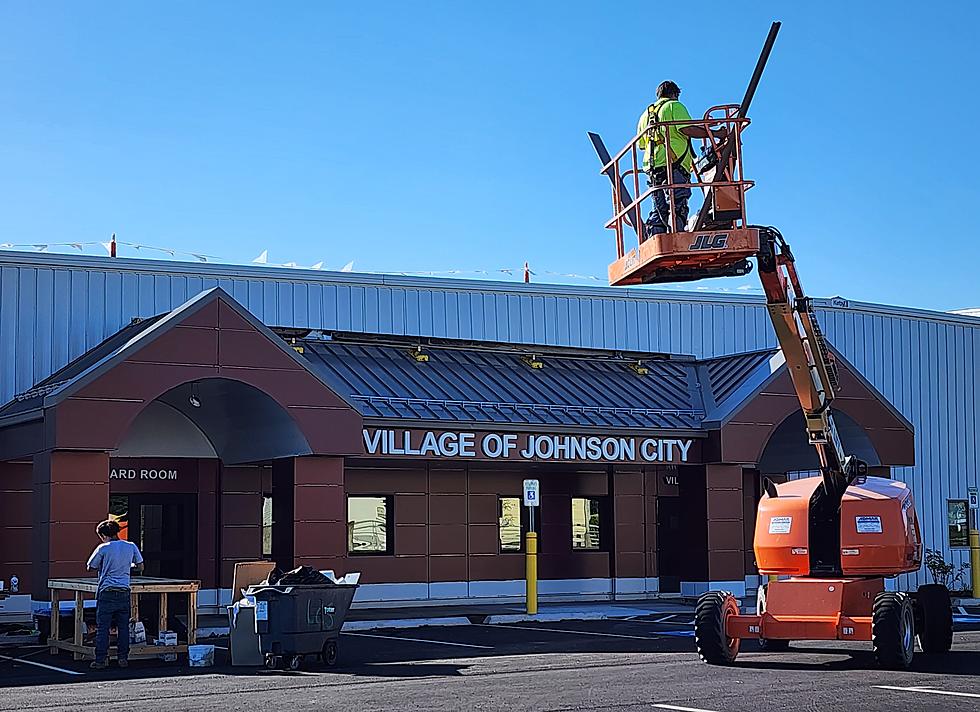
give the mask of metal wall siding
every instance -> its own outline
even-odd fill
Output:
[[[331,330],[358,331],[567,346],[678,353],[707,357],[772,347],[776,343],[763,304],[741,294],[720,295],[465,282],[366,275],[310,274],[275,269],[173,264],[135,260],[112,262],[83,257],[2,253],[0,257],[0,401],[6,402],[138,317],[145,318],[172,309],[206,288],[219,285],[268,325]],[[946,549],[946,499],[966,497],[967,486],[977,486],[980,396],[980,320],[873,305],[834,308],[818,299],[818,315],[830,341],[916,426],[917,466],[895,471],[917,491],[926,546]],[[962,562],[968,552],[956,549],[952,559]]]

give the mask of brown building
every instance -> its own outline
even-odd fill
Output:
[[[523,479],[539,479],[542,505],[536,512],[542,597],[630,598],[669,592],[697,593],[718,585],[741,593],[756,580],[751,543],[761,475],[780,477],[816,466],[780,353],[765,351],[700,361],[684,356],[552,349],[345,334],[275,333],[220,290],[214,288],[160,317],[135,322],[0,409],[0,571],[18,574],[24,590],[43,601],[48,577],[83,575],[84,561],[95,543],[93,526],[109,512],[128,522],[128,536],[143,548],[148,574],[201,579],[203,607],[228,601],[234,562],[269,557],[285,568],[303,564],[363,574],[359,602],[376,605],[468,599],[501,600],[523,596],[523,535],[530,523],[520,501]],[[866,458],[878,474],[913,462],[913,427],[858,373],[841,358],[841,396],[835,404],[841,436],[850,451]]]

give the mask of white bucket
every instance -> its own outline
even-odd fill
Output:
[[[214,645],[192,645],[188,647],[189,665],[192,667],[208,667],[214,665],[214,653],[215,649]]]

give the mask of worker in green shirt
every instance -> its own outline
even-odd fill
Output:
[[[700,126],[688,126],[676,125],[656,127],[657,122],[683,121],[692,119],[687,109],[679,100],[680,89],[676,83],[668,80],[661,83],[657,89],[657,101],[649,106],[640,117],[636,132],[644,134],[637,143],[644,152],[643,168],[647,172],[650,185],[655,187],[669,183],[689,184],[694,154],[691,138],[708,138],[708,131]],[[688,202],[691,195],[690,187],[658,190],[654,192],[654,208],[646,222],[646,231],[648,235],[667,233],[670,228],[670,206],[672,202],[675,213],[677,232],[685,231],[689,212]],[[726,133],[723,127],[712,131],[716,137],[724,138]],[[670,160],[671,175],[669,181],[667,171],[668,155]]]

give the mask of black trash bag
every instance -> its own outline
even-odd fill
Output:
[[[278,568],[273,570],[270,574],[266,583],[269,585],[320,585],[333,583],[334,582],[315,568],[308,566],[302,566],[282,574]]]

